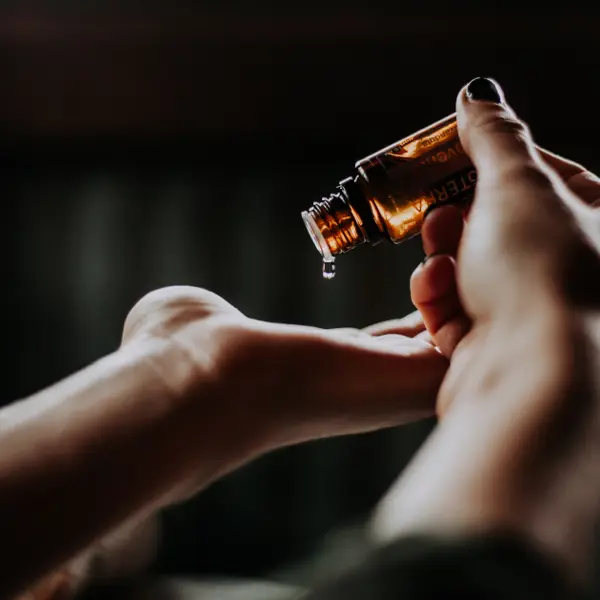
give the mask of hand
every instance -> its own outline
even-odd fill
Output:
[[[451,403],[456,392],[446,394],[463,375],[461,366],[471,365],[489,345],[484,334],[493,322],[506,322],[506,333],[513,337],[517,327],[531,324],[544,306],[580,312],[600,307],[599,249],[600,238],[600,179],[577,164],[534,146],[528,131],[507,106],[485,102],[469,102],[464,93],[459,99],[458,114],[461,139],[478,170],[477,196],[463,233],[463,216],[456,207],[447,206],[434,210],[425,221],[422,238],[427,260],[412,273],[411,291],[414,304],[421,312],[432,338],[444,354],[450,357],[456,351],[451,372],[438,403],[438,412],[443,413]]]
[[[419,314],[358,330],[329,330],[265,323],[249,319],[218,296],[199,288],[175,287],[155,291],[143,298],[131,311],[125,323],[122,349],[39,397],[30,399],[11,417],[4,414],[6,423],[22,423],[28,415],[41,415],[48,405],[59,407],[49,417],[22,430],[19,443],[30,447],[33,429],[40,447],[56,447],[54,424],[59,424],[60,456],[76,456],[66,467],[49,452],[35,452],[35,456],[49,456],[26,483],[13,483],[13,495],[25,499],[36,495],[40,484],[47,490],[47,477],[65,482],[54,484],[61,496],[45,496],[45,509],[53,502],[55,517],[41,517],[47,531],[49,519],[57,531],[42,554],[43,568],[34,564],[6,585],[15,589],[50,571],[29,593],[52,599],[116,575],[131,574],[151,560],[157,534],[151,516],[156,509],[187,498],[226,472],[275,447],[317,437],[336,435],[387,426],[432,414],[437,391],[448,362],[428,340]],[[18,539],[24,553],[31,553],[22,522],[7,539]],[[10,470],[18,479],[34,459],[16,457]],[[86,510],[97,498],[94,490],[110,491],[100,510]],[[34,523],[30,538],[42,527]],[[65,557],[78,556],[65,564]],[[82,539],[81,531],[92,531]]]
[[[161,339],[181,349],[190,376],[181,383],[178,378],[182,365],[158,365],[170,385],[178,394],[193,395],[197,376],[214,380],[215,394],[207,399],[198,396],[197,403],[212,402],[211,412],[222,414],[224,439],[232,443],[252,433],[252,444],[258,442],[267,449],[313,438],[352,433],[399,424],[432,414],[437,391],[448,362],[424,335],[424,327],[418,312],[403,319],[372,326],[364,330],[352,329],[322,330],[317,328],[268,323],[250,319],[221,298],[205,290],[188,287],[172,287],[150,293],[134,307],[126,321],[123,339],[125,344],[148,339]]]
[[[374,534],[382,541],[419,529],[439,535],[497,531],[516,532],[559,560],[575,575],[582,575],[590,555],[600,499],[600,383],[597,375],[600,364],[600,211],[596,208],[600,194],[598,179],[578,165],[536,148],[528,130],[505,103],[501,91],[479,78],[462,91],[458,100],[458,123],[462,144],[479,172],[476,196],[463,231],[463,216],[450,206],[436,209],[425,219],[423,241],[428,260],[415,271],[411,283],[412,296],[434,341],[452,361],[438,397],[437,412],[443,417],[432,436],[380,505],[374,523]],[[468,95],[479,90],[486,98]]]

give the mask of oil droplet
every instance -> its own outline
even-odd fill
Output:
[[[335,262],[334,258],[329,260],[323,260],[322,267],[322,273],[324,279],[330,280],[334,278],[336,273]]]

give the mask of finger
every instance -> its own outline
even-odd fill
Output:
[[[478,191],[475,202],[482,210],[493,210],[499,224],[508,223],[507,216],[521,221],[528,218],[535,219],[540,210],[557,212],[559,204],[561,213],[564,209],[555,188],[558,179],[542,160],[535,146],[528,128],[505,102],[504,95],[496,82],[479,77],[466,86],[459,95],[457,105],[457,117],[461,142],[478,171]],[[481,193],[482,189],[504,190],[505,193]],[[527,194],[527,201],[523,202],[523,195]]]
[[[450,205],[436,207],[427,214],[424,221],[421,232],[423,247],[426,255],[429,256],[436,254],[447,254],[451,256],[456,256],[463,229],[463,216],[461,211],[457,207]]]
[[[469,330],[471,323],[464,311],[458,292],[456,278],[456,263],[453,257],[448,255],[436,255],[429,258],[415,270],[411,278],[411,299],[422,315],[428,331],[435,344],[445,356],[450,356],[459,342]]]
[[[560,156],[544,148],[537,148],[540,155],[551,167],[557,171],[562,178],[566,180],[573,176],[586,171],[586,169],[581,165],[575,162]]]
[[[478,172],[478,181],[475,199],[469,218],[469,232],[464,257],[495,267],[488,274],[490,282],[505,277],[505,288],[513,290],[518,280],[553,272],[563,250],[573,239],[573,217],[567,206],[571,194],[556,172],[549,168],[539,155],[527,127],[506,104],[501,89],[491,80],[480,78],[473,81],[460,93],[457,104],[457,114],[460,138]],[[497,293],[495,284],[486,291],[488,298]]]
[[[435,345],[435,343],[430,333],[426,330],[422,332],[415,336],[415,339],[424,341],[431,344]]]
[[[310,389],[303,391],[303,398],[319,398],[320,409],[328,413],[336,425],[327,431],[330,435],[334,430],[344,433],[387,426],[422,418],[433,414],[438,390],[447,368],[447,359],[428,342],[407,338],[401,335],[388,334],[377,337],[368,337],[343,340],[336,337],[318,348],[312,348],[306,358],[296,362],[303,365],[304,383]],[[314,362],[315,368],[310,370],[312,377],[306,378],[307,361]]]
[[[583,202],[591,206],[595,205],[600,198],[600,178],[586,169],[582,165],[564,158],[549,151],[544,149],[538,149],[540,155],[548,165],[554,169],[563,179],[571,191],[575,193]]]
[[[369,336],[345,338],[331,331],[288,326],[279,336],[270,332],[268,338],[268,352],[271,372],[284,391],[285,402],[278,403],[279,410],[275,413],[288,425],[276,427],[284,434],[285,443],[305,441],[309,439],[362,432],[412,421],[433,415],[438,391],[448,366],[448,360],[430,343],[397,335]]]
[[[463,228],[463,219],[461,211],[456,207],[448,205],[437,207],[432,210],[425,219],[421,233],[424,249],[427,255],[438,254],[447,254],[454,257],[457,252]],[[364,329],[372,335],[384,335],[390,333],[395,333],[413,337],[424,331],[425,327],[421,314],[417,311],[403,319],[383,322]]]
[[[436,208],[427,215],[422,228],[422,237],[425,253],[430,258],[417,268],[411,279],[411,293],[413,302],[421,313],[432,341],[446,356],[450,355],[470,325],[469,321],[463,311],[457,290],[455,264],[453,259],[457,253],[463,229],[463,215],[459,208],[450,205]]]
[[[422,316],[417,310],[402,318],[389,320],[367,326],[362,331],[371,336],[380,336],[390,334],[397,334],[406,336],[412,338],[425,331],[425,327]]]
[[[510,167],[519,167],[523,164],[537,164],[537,153],[528,130],[524,123],[520,121],[506,103],[503,92],[495,81],[485,78],[477,78],[469,83],[459,94],[457,104],[457,118],[461,143],[478,170],[478,181],[492,173],[497,173],[499,169],[506,170]]]

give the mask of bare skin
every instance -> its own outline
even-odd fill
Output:
[[[432,338],[452,362],[436,402],[441,425],[378,508],[373,525],[374,535],[383,542],[416,530],[445,535],[467,535],[474,532],[508,530],[519,533],[559,561],[572,579],[582,581],[586,575],[600,503],[600,405],[600,212],[595,207],[600,196],[600,181],[576,164],[536,148],[528,130],[505,103],[469,100],[464,89],[458,100],[459,133],[464,146],[478,170],[477,194],[465,226],[456,208],[439,208],[426,221],[422,240],[429,259],[415,271],[411,284],[413,302],[420,309]]]
[[[127,569],[141,568],[151,557],[155,536],[151,515],[169,504],[184,500],[230,470],[274,448],[315,438],[363,431],[407,422],[433,413],[436,394],[448,362],[431,343],[416,337],[424,328],[417,314],[385,331],[331,330],[267,323],[249,319],[221,298],[205,290],[182,287],[159,290],[145,297],[133,308],[125,324],[121,349],[56,385],[0,411],[0,494],[2,577],[0,581],[0,598],[9,598],[40,580],[37,591],[47,598],[78,589],[92,576],[105,575],[123,566],[114,556],[128,556]]]
[[[527,131],[506,105],[468,101],[462,92],[458,107],[461,138],[479,173],[477,198],[464,233],[461,219],[448,208],[433,212],[422,235],[429,260],[413,275],[412,294],[430,332],[424,332],[419,320],[381,324],[362,331],[327,331],[253,321],[210,292],[188,288],[161,290],[143,299],[127,318],[122,349],[56,386],[0,412],[0,508],[3,536],[0,542],[6,575],[0,583],[0,596],[7,597],[63,565],[84,567],[107,534],[131,523],[142,523],[161,507],[185,499],[231,469],[273,448],[326,435],[338,435],[393,425],[430,414],[436,402],[441,424],[403,477],[383,501],[374,519],[374,533],[382,543],[416,530],[451,536],[508,528],[523,535],[560,561],[570,576],[582,578],[590,552],[592,526],[598,516],[600,435],[598,292],[600,220],[586,198],[595,179],[577,166],[536,150]],[[450,369],[437,395],[448,362],[427,337],[450,358]],[[58,593],[61,584],[60,575],[45,581]],[[44,497],[44,513],[29,509],[40,497]]]

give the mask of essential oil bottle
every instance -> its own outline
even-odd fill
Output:
[[[335,258],[364,243],[374,245],[385,239],[397,244],[419,234],[427,210],[433,205],[440,203],[466,204],[472,199],[477,177],[475,169],[461,146],[458,136],[456,118],[453,114],[357,162],[354,175],[340,182],[335,192],[301,214],[307,229],[323,260],[323,276],[329,280],[335,273]]]

